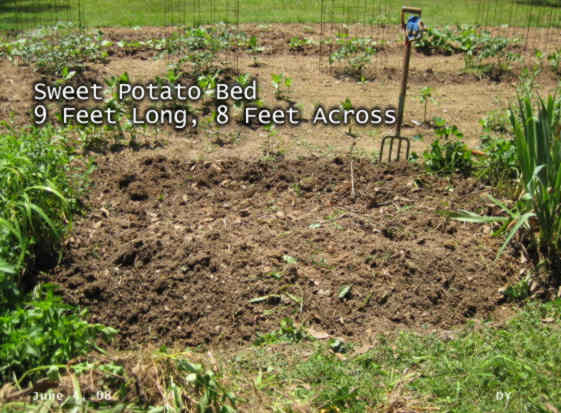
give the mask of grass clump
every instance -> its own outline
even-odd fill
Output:
[[[519,231],[523,231],[529,242],[530,249],[535,251],[537,258],[551,270],[553,284],[559,286],[561,270],[561,143],[560,135],[561,129],[561,101],[550,95],[545,101],[539,98],[535,106],[531,97],[527,96],[519,97],[518,110],[511,110],[510,118],[514,134],[513,144],[516,150],[517,168],[520,174],[518,181],[518,194],[513,205],[509,207],[504,203],[491,197],[492,201],[505,213],[501,216],[483,216],[465,210],[455,218],[468,222],[496,222],[502,225],[498,232],[507,234],[506,240],[499,251],[500,255],[505,247]]]
[[[74,159],[73,150],[64,142],[64,138],[51,126],[40,129],[34,128],[21,132],[10,129],[1,134],[0,143],[0,218],[0,258],[17,269],[33,271],[37,267],[41,267],[52,263],[58,253],[63,234],[71,226],[71,215],[79,210],[79,198],[87,182],[87,174],[75,173],[71,166]]]

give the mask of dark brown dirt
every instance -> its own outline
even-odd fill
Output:
[[[232,160],[209,162],[170,160],[162,156],[147,156],[130,162],[127,168],[121,157],[101,158],[93,179],[96,184],[90,196],[91,214],[76,224],[61,267],[47,278],[58,283],[69,302],[90,308],[91,320],[119,328],[119,346],[126,348],[148,342],[195,345],[241,343],[256,338],[256,334],[278,328],[280,319],[286,316],[333,335],[359,340],[365,331],[381,331],[390,328],[415,328],[426,326],[449,328],[472,318],[487,318],[498,307],[499,288],[520,272],[516,259],[508,254],[494,262],[499,240],[488,235],[488,228],[449,221],[436,212],[442,209],[474,208],[483,204],[479,196],[484,189],[472,180],[435,178],[409,166],[383,167],[363,161],[355,162],[357,197],[354,203],[350,196],[349,163],[343,159],[313,159],[267,163]],[[346,297],[338,297],[343,287],[352,286]]]

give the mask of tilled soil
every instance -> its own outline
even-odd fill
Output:
[[[356,198],[352,200],[349,160],[319,158],[270,162],[231,160],[199,162],[146,154],[125,163],[118,154],[100,158],[89,201],[91,212],[76,224],[62,264],[48,279],[60,285],[67,300],[88,308],[92,321],[119,328],[118,345],[126,349],[145,342],[193,345],[243,343],[276,328],[285,316],[330,335],[360,340],[367,334],[397,328],[449,328],[472,318],[487,318],[500,306],[498,289],[519,275],[520,265],[512,250],[494,260],[501,241],[492,237],[488,227],[464,224],[445,218],[439,211],[487,207],[481,196],[485,190],[473,179],[434,177],[408,165],[379,166],[363,160],[354,162]]]

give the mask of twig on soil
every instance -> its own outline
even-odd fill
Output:
[[[354,180],[353,159],[353,152],[356,144],[356,140],[354,138],[351,146],[349,154],[350,158],[350,164],[351,184],[351,197],[353,201],[355,200],[356,196]]]
[[[351,176],[351,197],[354,201],[356,196],[355,190],[354,179],[353,163],[353,160],[352,157],[350,162]]]

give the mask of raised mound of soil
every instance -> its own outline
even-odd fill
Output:
[[[354,163],[357,198],[352,201],[348,160],[311,159],[266,163],[232,160],[216,162],[174,161],[161,157],[148,157],[132,162],[131,168],[124,173],[122,159],[100,159],[90,198],[91,213],[76,224],[62,264],[48,279],[59,284],[67,300],[89,308],[92,321],[118,327],[120,347],[149,342],[195,345],[243,342],[279,327],[279,320],[286,316],[333,335],[359,339],[369,330],[373,332],[399,327],[414,328],[426,325],[446,329],[473,317],[483,318],[495,311],[499,297],[497,290],[520,271],[516,259],[508,254],[494,261],[501,241],[490,236],[488,228],[449,220],[438,214],[439,210],[473,209],[482,205],[482,190],[473,179],[429,177],[420,170],[406,165],[386,167],[363,161]]]

